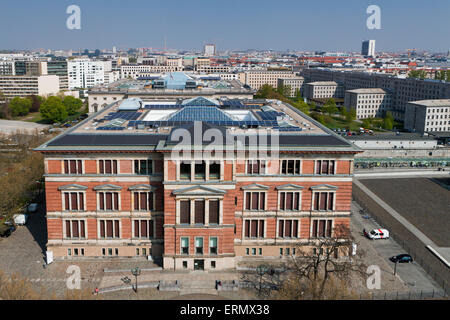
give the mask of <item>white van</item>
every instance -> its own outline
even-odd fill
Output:
[[[24,225],[26,224],[28,219],[28,215],[26,214],[17,214],[13,216],[14,222],[17,225]]]
[[[388,239],[389,237],[389,231],[386,229],[373,229],[369,232],[368,232],[364,229],[363,231],[364,235],[370,239],[374,240],[375,239]]]

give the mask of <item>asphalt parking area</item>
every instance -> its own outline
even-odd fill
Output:
[[[433,280],[417,262],[397,264],[396,277],[393,277],[394,269],[394,264],[389,259],[390,257],[407,252],[392,238],[376,240],[370,240],[362,235],[362,229],[370,230],[376,228],[382,228],[387,226],[381,226],[372,219],[366,219],[369,217],[365,214],[363,215],[359,213],[360,207],[354,201],[352,204],[352,218],[351,222],[354,230],[360,230],[360,233],[353,232],[355,239],[366,253],[365,261],[370,264],[378,265],[381,270],[381,290],[392,291],[418,291],[422,290],[428,292],[434,291],[441,292],[442,290],[438,284]],[[395,279],[401,279],[402,285],[396,283]]]
[[[422,232],[439,247],[450,247],[450,190],[445,187],[448,179],[410,178],[403,178],[399,179],[365,179],[359,181],[363,184],[411,223]]]

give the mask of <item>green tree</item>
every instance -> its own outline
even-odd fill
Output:
[[[423,79],[427,78],[427,74],[425,70],[412,70],[408,73],[408,77],[410,78],[414,78]]]
[[[65,96],[62,101],[65,107],[68,114],[68,115],[72,115],[77,113],[83,104],[82,100],[76,98],[72,96]]]
[[[323,108],[323,109],[327,114],[331,116],[331,115],[336,113],[338,112],[338,108],[337,107],[334,99],[332,98],[330,98],[325,104]]]
[[[362,122],[362,126],[367,129],[368,128],[372,127],[371,126],[371,122],[370,119],[363,119]]]
[[[346,120],[347,123],[351,123],[352,121],[356,120],[356,110],[355,108],[351,108],[351,110],[345,114],[347,115],[345,116]]]
[[[394,126],[394,119],[391,112],[388,111],[386,114],[386,115],[383,120],[383,125],[382,125],[384,129],[388,130],[392,130]]]
[[[40,113],[43,119],[44,119],[50,122],[63,122],[68,116],[68,114],[64,105],[60,97],[53,96],[51,97],[50,97],[41,105],[40,109]]]
[[[30,112],[38,112],[42,103],[43,103],[45,99],[43,97],[36,95],[31,95],[30,98],[32,103],[31,105]]]
[[[28,114],[32,105],[32,101],[28,98],[24,98],[16,97],[11,100],[9,104],[9,108],[11,111],[12,116],[16,117],[19,116],[23,116]]]

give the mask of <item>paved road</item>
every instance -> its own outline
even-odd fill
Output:
[[[17,131],[26,131],[33,132],[37,129],[39,131],[50,127],[49,125],[45,125],[32,122],[21,121],[7,120],[0,119],[0,133],[6,133],[8,134],[13,133]]]

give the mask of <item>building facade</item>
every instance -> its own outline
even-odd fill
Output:
[[[375,57],[375,40],[366,40],[362,42],[362,49],[361,53],[363,56],[374,57]]]
[[[331,81],[320,81],[316,82],[305,83],[304,95],[306,99],[320,99],[339,98],[343,98],[343,88],[337,82]]]
[[[201,97],[186,100],[181,104],[153,107],[144,101],[142,110],[136,110],[136,116],[145,122],[122,124],[130,130],[107,132],[97,129],[92,117],[37,149],[45,158],[48,239],[47,250],[52,251],[55,259],[96,258],[143,258],[162,259],[164,270],[195,269],[203,270],[235,268],[238,262],[248,259],[270,259],[288,257],[300,246],[308,247],[314,239],[332,237],[339,226],[349,227],[354,156],[360,150],[289,105],[272,104],[272,108],[305,125],[305,129],[297,127],[294,132],[279,135],[279,156],[269,158],[250,154],[250,145],[244,140],[243,159],[234,151],[228,154],[203,152],[206,144],[190,144],[181,157],[176,150],[179,128],[193,134],[202,134],[212,129],[239,137],[276,130],[276,120],[262,120],[261,116],[269,117],[274,114],[255,105],[245,105],[240,102],[227,103]],[[102,112],[96,114],[95,119],[118,111],[118,104],[112,104]],[[223,120],[222,117],[243,116],[244,111],[256,120]],[[265,127],[250,132],[246,127],[252,123]],[[161,112],[172,116],[167,120],[147,121],[151,119],[160,119]],[[269,146],[275,146],[276,138],[271,136]],[[192,120],[182,124],[188,118]]]
[[[374,118],[379,118],[384,117],[386,113],[391,107],[391,101],[390,96],[385,90],[378,88],[370,88],[368,89],[361,89],[349,90],[345,92],[345,96],[344,105],[347,109],[347,112],[354,108],[356,111],[356,115],[357,119]]]
[[[407,78],[399,78],[391,75],[370,73],[351,71],[337,71],[330,69],[304,69],[302,73],[307,83],[318,81],[333,81],[341,85],[344,90],[350,90],[364,88],[380,88],[390,92],[391,96],[391,112],[396,120],[405,121],[405,109],[409,102],[423,100],[450,99],[450,83],[436,80],[426,80]]]
[[[303,97],[304,93],[304,78],[302,77],[295,77],[293,78],[280,78],[279,77],[277,86],[278,88],[283,86],[286,87],[290,87],[289,96],[290,97],[295,97],[298,91]]]
[[[277,70],[272,71],[264,70],[253,70],[249,71],[243,72],[239,74],[241,82],[249,86],[255,90],[259,90],[262,86],[266,84],[276,88],[278,87],[278,79],[292,78],[296,77],[295,73],[291,71]]]
[[[412,101],[407,106],[405,114],[405,129],[419,133],[450,132],[450,99],[442,99],[440,100],[432,100]]]
[[[78,88],[90,88],[104,83],[105,77],[105,72],[110,71],[111,67],[111,62],[100,61],[96,61],[88,59],[74,59],[67,62],[68,71],[69,91]]]
[[[59,76],[53,75],[44,75],[42,76],[0,76],[0,91],[4,94],[7,99],[10,99],[16,97],[35,95],[45,96],[57,94],[60,90]]]

